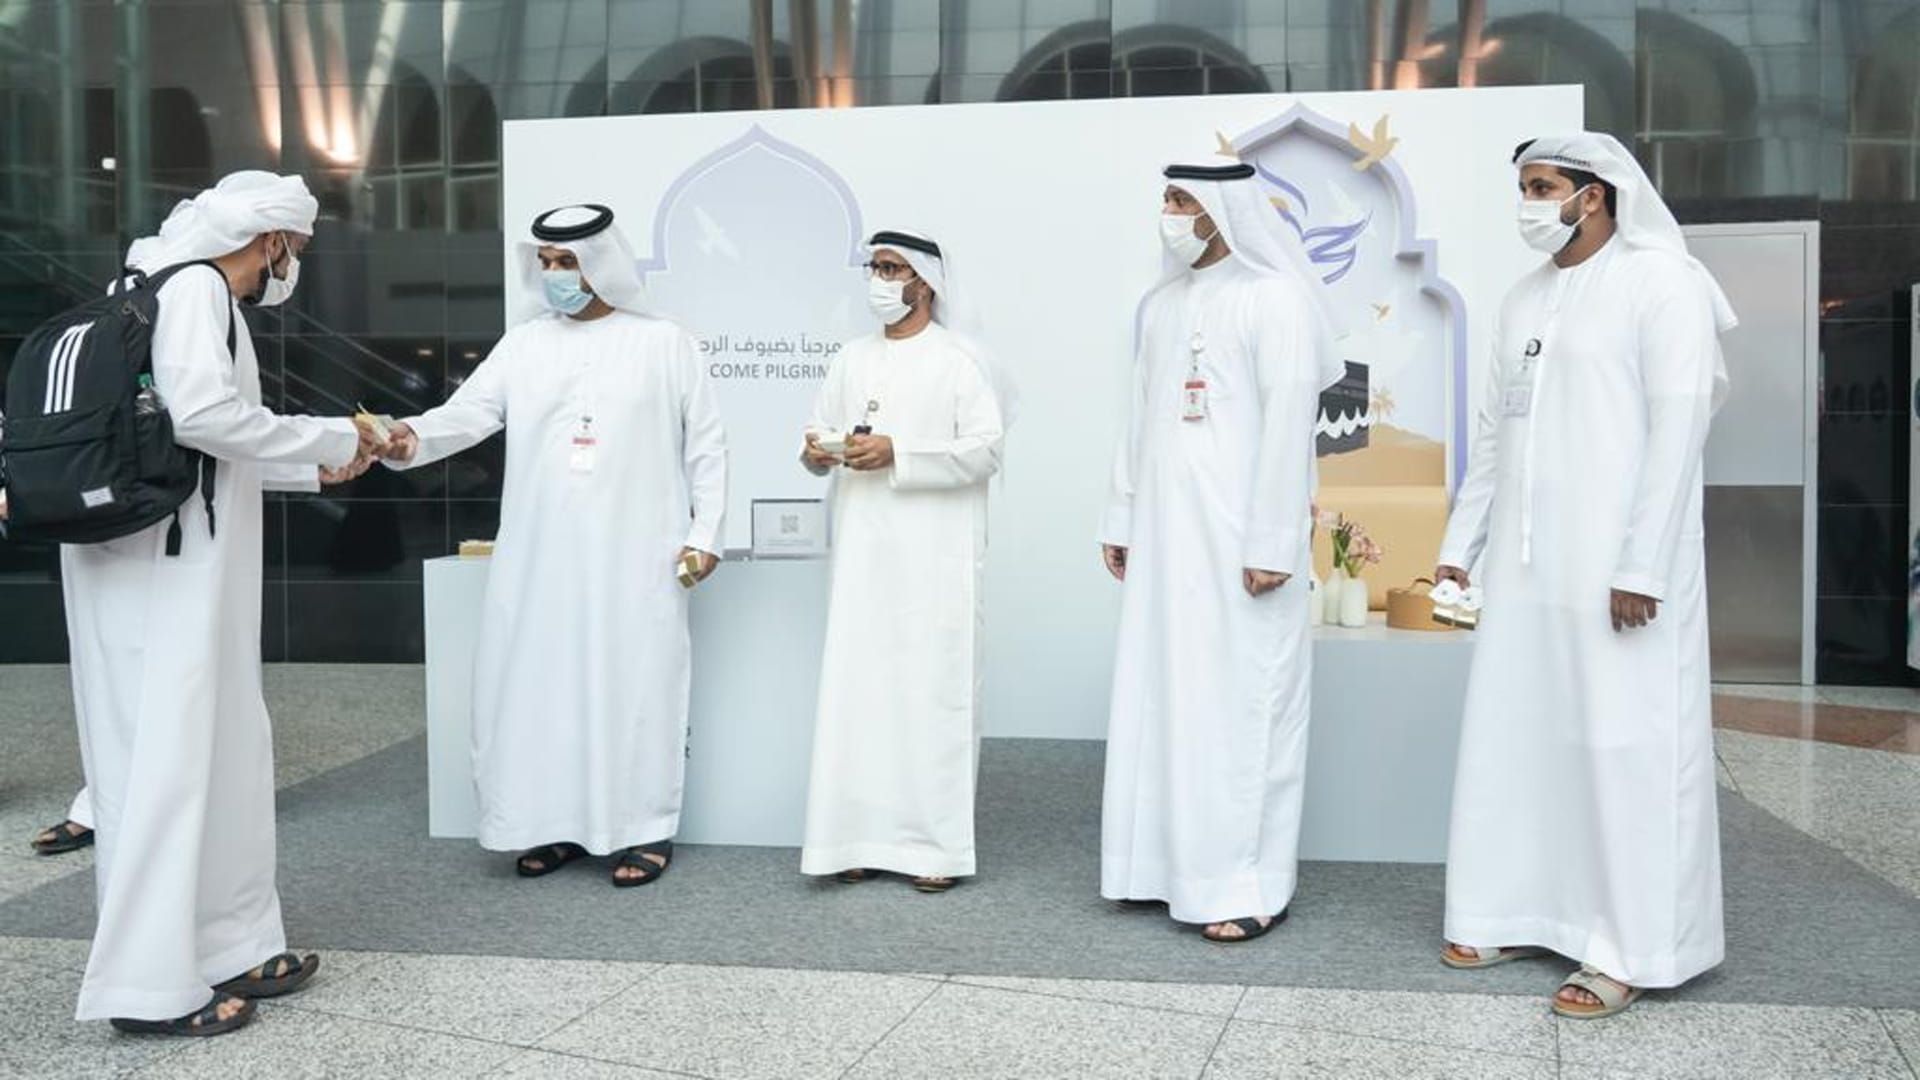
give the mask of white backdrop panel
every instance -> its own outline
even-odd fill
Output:
[[[716,369],[734,454],[728,547],[745,548],[750,500],[822,495],[793,460],[811,391],[839,340],[874,329],[864,310],[857,238],[879,227],[919,228],[943,240],[985,315],[988,342],[1017,369],[1024,403],[994,500],[987,596],[986,731],[1062,737],[1103,737],[1117,595],[1092,543],[1124,399],[1134,306],[1159,269],[1160,168],[1171,160],[1199,158],[1303,106],[1336,128],[1391,119],[1393,162],[1413,190],[1406,213],[1413,236],[1432,241],[1438,274],[1464,302],[1468,386],[1445,379],[1448,417],[1477,396],[1492,314],[1508,285],[1539,260],[1515,236],[1512,148],[1527,137],[1581,126],[1580,87],[1525,88],[1144,99],[515,121],[504,126],[504,209],[511,239],[543,208],[593,200],[615,208],[661,305],[695,331]],[[516,274],[507,274],[509,311],[524,310]],[[1415,362],[1445,370],[1450,356],[1414,356]]]

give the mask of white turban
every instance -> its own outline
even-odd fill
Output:
[[[1540,137],[1522,146],[1515,156],[1515,167],[1536,163],[1589,172],[1616,189],[1615,235],[1628,245],[1669,252],[1692,266],[1702,281],[1718,330],[1723,334],[1738,325],[1738,318],[1722,289],[1707,268],[1687,250],[1681,227],[1636,159],[1617,139],[1605,133],[1579,132]],[[1723,354],[1716,356],[1714,407],[1723,399],[1729,382]]]
[[[643,316],[658,316],[640,276],[636,260],[610,209],[594,203],[556,208],[538,216],[528,230],[527,239],[516,243],[522,284],[521,310],[514,322],[553,310],[545,302],[538,251],[543,247],[554,247],[574,254],[583,278],[596,296],[611,307]]]
[[[1183,190],[1199,202],[1230,247],[1230,258],[1255,273],[1288,279],[1300,286],[1314,321],[1315,359],[1318,370],[1317,386],[1324,390],[1343,379],[1347,369],[1336,348],[1334,327],[1319,286],[1319,280],[1298,240],[1285,229],[1279,213],[1254,179],[1254,170],[1233,158],[1218,155],[1205,163],[1169,166],[1175,172],[1219,172],[1219,177],[1184,175],[1167,177],[1166,184]],[[1162,274],[1157,289],[1191,269],[1169,251],[1164,251]]]
[[[250,170],[231,174],[192,199],[178,203],[156,235],[136,240],[128,250],[124,265],[149,273],[177,264],[221,257],[243,248],[259,235],[285,231],[311,236],[319,205],[300,177]]]
[[[973,358],[994,394],[1001,413],[1003,429],[1012,426],[1018,403],[1018,387],[1010,371],[984,344],[978,309],[972,302],[954,269],[952,249],[934,241],[923,232],[904,230],[885,230],[874,233],[865,246],[869,254],[883,249],[895,253],[905,260],[934,293],[932,318],[961,341],[962,346]]]
[[[1635,158],[1613,136],[1602,133],[1581,132],[1541,137],[1524,146],[1515,159],[1516,166],[1539,163],[1589,172],[1616,188],[1616,234],[1629,245],[1664,250],[1688,261],[1702,276],[1715,312],[1716,325],[1723,334],[1738,324],[1737,316],[1711,273],[1688,252],[1680,226]]]

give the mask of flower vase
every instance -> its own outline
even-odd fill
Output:
[[[1340,612],[1346,584],[1349,579],[1342,568],[1336,563],[1322,587],[1321,617],[1323,625],[1334,626],[1340,625]]]
[[[1348,577],[1342,574],[1343,582],[1338,594],[1337,619],[1341,627],[1358,628],[1367,626],[1370,594],[1368,586],[1364,579],[1358,576]]]
[[[1308,581],[1308,602],[1310,625],[1315,626],[1323,625],[1324,621],[1325,600],[1327,596],[1327,586],[1316,576],[1311,576]]]

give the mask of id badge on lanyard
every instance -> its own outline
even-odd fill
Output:
[[[1526,344],[1518,365],[1502,390],[1502,415],[1506,417],[1526,417],[1530,415],[1537,373],[1538,363],[1543,346],[1541,338],[1532,338]]]
[[[1556,277],[1548,303],[1546,318],[1538,336],[1527,339],[1515,369],[1501,389],[1501,413],[1503,417],[1525,418],[1530,416],[1541,374],[1546,346],[1554,341],[1568,280],[1565,274]]]
[[[572,438],[569,459],[569,468],[573,473],[588,474],[594,472],[598,441],[593,429],[593,420],[591,416],[583,414]]]
[[[1190,369],[1182,392],[1182,420],[1189,422],[1204,421],[1207,416],[1207,383],[1201,369],[1201,361],[1205,348],[1204,335],[1196,329],[1190,340]]]

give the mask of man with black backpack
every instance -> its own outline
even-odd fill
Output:
[[[99,920],[76,1014],[131,1032],[199,1036],[233,1031],[254,1017],[252,999],[292,992],[312,977],[319,958],[287,953],[275,881],[274,774],[270,728],[260,684],[263,488],[307,489],[351,479],[371,463],[380,440],[348,418],[281,417],[260,404],[259,366],[238,304],[276,304],[290,296],[318,206],[300,178],[242,171],[177,207],[155,236],[128,250],[129,274],[107,298],[54,321],[23,343],[7,385],[7,418],[0,445],[15,535],[60,540],[76,711],[98,838],[97,893]]]

